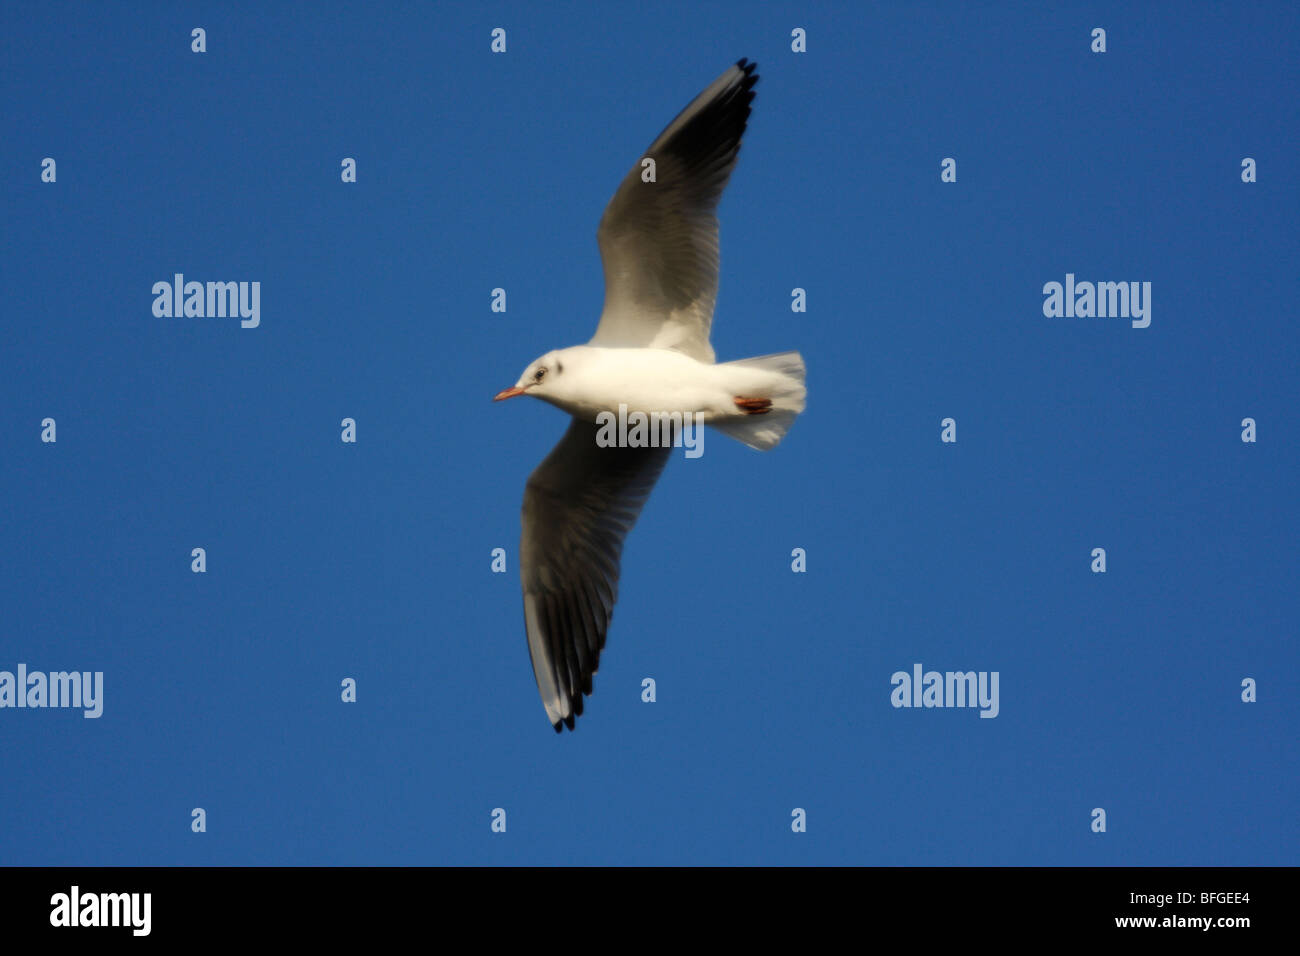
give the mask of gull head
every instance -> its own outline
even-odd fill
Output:
[[[494,402],[526,394],[557,404],[562,404],[567,397],[569,380],[565,374],[575,364],[571,349],[562,349],[549,352],[530,363],[515,385],[500,392],[494,398]]]

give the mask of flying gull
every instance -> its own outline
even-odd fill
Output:
[[[760,451],[776,446],[804,406],[804,363],[796,351],[716,364],[709,337],[720,271],[716,207],[734,166],[754,97],[756,65],[742,59],[708,86],[664,129],[623,180],[603,214],[597,234],[605,277],[605,302],[596,332],[588,344],[550,351],[530,364],[515,385],[498,393],[495,401],[525,394],[542,399],[573,416],[565,435],[527,480],[523,503],[520,560],[527,639],[535,677],[548,718],[557,732],[573,725],[591,688],[616,601],[622,546],[670,455],[670,447],[630,447],[598,442],[598,415],[620,411],[691,416]]]

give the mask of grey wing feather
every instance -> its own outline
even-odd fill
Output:
[[[720,76],[674,119],[644,153],[655,162],[655,182],[643,182],[640,160],[626,176],[603,214],[598,233],[606,291],[603,311],[592,346],[673,348],[707,363],[715,359],[709,337],[718,284],[719,248],[716,208],[736,161],[755,95],[756,65],[743,59]]]
[[[529,477],[523,501],[520,558],[527,637],[535,677],[548,717],[558,732],[564,724],[573,729],[575,717],[583,712],[583,694],[589,695],[616,601],[623,543],[667,461],[671,448],[599,447],[596,442],[597,425],[574,418],[560,442]]]

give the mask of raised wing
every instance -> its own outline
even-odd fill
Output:
[[[537,683],[548,717],[558,733],[565,724],[573,730],[575,716],[582,714],[584,693],[589,696],[617,596],[622,545],[669,457],[671,448],[599,447],[596,443],[597,425],[574,418],[560,442],[529,477],[523,502],[520,559],[528,645]]]
[[[715,360],[709,337],[718,284],[719,246],[716,207],[734,167],[755,94],[756,65],[741,59],[691,102],[656,139],[643,156],[654,160],[655,182],[643,182],[643,165],[640,159],[629,172],[605,210],[598,231],[606,288],[603,311],[592,346],[673,348],[707,363]]]

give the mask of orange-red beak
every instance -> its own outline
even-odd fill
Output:
[[[499,401],[524,394],[526,389],[516,386],[507,389],[500,392],[494,397],[493,401]]]

